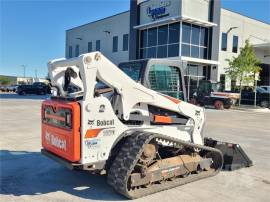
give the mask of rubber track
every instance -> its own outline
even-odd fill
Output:
[[[205,146],[189,143],[176,139],[162,135],[143,132],[136,132],[128,137],[124,144],[120,150],[111,167],[108,173],[107,180],[108,184],[112,186],[116,191],[128,198],[133,199],[141,197],[164,190],[168,189],[188,183],[212,176],[216,175],[222,168],[222,163],[220,168],[216,170],[204,171],[198,174],[191,174],[184,178],[176,178],[171,181],[166,181],[159,184],[154,184],[147,186],[149,187],[134,189],[136,190],[128,190],[127,187],[129,177],[142,153],[144,148],[144,145],[150,142],[151,140],[156,138],[165,140],[181,145],[185,145],[189,147],[194,147],[208,151],[219,153],[220,157],[223,163],[223,156],[221,152],[217,149]]]

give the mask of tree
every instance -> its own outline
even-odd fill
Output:
[[[0,81],[1,85],[7,85],[11,83],[11,79],[10,79],[6,77],[0,77]]]
[[[231,80],[239,81],[240,85],[240,97],[239,104],[240,106],[242,87],[243,83],[250,83],[250,82],[254,83],[255,81],[255,76],[261,69],[259,65],[261,63],[259,59],[256,56],[253,49],[248,40],[245,41],[245,45],[244,47],[240,49],[240,53],[237,57],[233,57],[230,61],[230,59],[226,59],[227,63],[228,62],[229,66],[226,70],[226,74],[230,77]]]

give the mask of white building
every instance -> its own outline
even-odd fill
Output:
[[[253,44],[256,54],[262,62],[262,68],[260,84],[269,85],[270,53],[270,25],[225,9],[221,8],[219,0],[131,0],[130,6],[130,10],[110,17],[93,22],[70,29],[66,31],[66,57],[68,58],[77,56],[83,53],[99,50],[116,64],[130,60],[146,58],[175,58],[187,61],[188,67],[185,74],[191,78],[191,88],[196,88],[199,79],[209,79],[223,82],[228,90],[230,90],[230,80],[225,78],[225,69],[228,65],[225,59],[230,58],[237,55],[247,39]]]
[[[0,75],[0,79],[2,78],[7,79],[11,82],[7,85],[11,85],[26,84],[33,84],[35,82],[39,82],[48,83],[48,80],[44,78],[28,77],[22,77],[12,76],[4,75]]]
[[[76,56],[83,53],[90,52],[97,50],[99,50],[105,55],[110,58],[113,62],[118,63],[122,61],[127,61],[129,58],[129,54],[128,50],[124,51],[122,50],[123,42],[123,35],[128,36],[129,32],[129,11],[119,14],[100,20],[84,25],[71,29],[66,31],[66,57],[68,58]],[[118,50],[114,52],[112,46],[114,37],[117,37]],[[128,44],[128,37],[126,42]]]
[[[225,74],[225,68],[229,66],[225,58],[231,58],[234,56],[236,57],[239,53],[239,48],[244,46],[246,40],[248,39],[253,46],[256,54],[263,64],[262,66],[263,70],[261,73],[261,82],[266,85],[269,85],[270,63],[270,25],[248,17],[239,14],[225,9],[221,9],[220,32],[220,39],[219,64],[217,80],[221,76]],[[227,35],[227,43],[222,43],[222,34],[224,38]],[[238,47],[237,49],[233,47],[234,40],[238,42]],[[227,46],[224,45],[227,44]]]

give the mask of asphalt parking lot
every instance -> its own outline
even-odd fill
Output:
[[[42,100],[47,97],[36,96],[32,96],[0,95],[0,164],[1,170],[0,174],[1,180],[0,201],[102,201],[123,201],[127,199],[115,193],[110,186],[106,184],[106,176],[92,175],[86,172],[74,171],[70,171],[40,154],[41,143],[40,136],[40,105]],[[230,110],[219,111],[211,110],[206,110],[207,121],[204,135],[221,140],[239,143],[254,162],[254,166],[231,172],[223,171],[216,176],[148,196],[134,201],[209,201],[269,201],[270,185],[270,113],[261,113]]]

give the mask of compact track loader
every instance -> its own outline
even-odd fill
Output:
[[[204,138],[202,134],[205,120],[204,109],[168,95],[150,89],[131,78],[99,52],[80,55],[78,58],[53,60],[48,63],[49,74],[52,86],[55,90],[52,97],[42,103],[42,153],[71,169],[79,169],[107,175],[107,181],[116,191],[129,198],[133,199],[201,179],[215,175],[223,168],[234,169],[245,166],[250,166],[252,163],[238,145],[220,142],[208,138]],[[178,71],[179,85],[185,95],[182,64],[176,61],[168,61],[167,65]],[[165,61],[160,65],[165,65]]]

